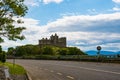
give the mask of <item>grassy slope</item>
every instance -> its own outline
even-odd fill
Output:
[[[12,74],[21,75],[26,73],[25,69],[21,66],[16,64],[15,63],[14,67],[12,63],[5,62],[7,63],[4,64],[0,62],[0,66],[4,66],[3,65],[8,67],[9,69],[10,74]]]

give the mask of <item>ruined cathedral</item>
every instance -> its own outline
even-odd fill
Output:
[[[55,46],[60,47],[66,47],[66,37],[60,37],[59,39],[59,35],[58,37],[56,33],[55,35],[51,35],[49,39],[47,38],[41,38],[43,39],[39,40],[39,44],[41,47],[47,45]]]

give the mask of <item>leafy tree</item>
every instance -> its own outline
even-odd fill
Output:
[[[40,53],[40,47],[37,45],[33,45],[29,44],[29,45],[22,46],[25,48],[26,54],[31,55],[35,55]]]
[[[8,50],[7,55],[12,55],[14,50],[14,48],[13,47],[9,47]]]
[[[84,55],[86,54],[79,49],[75,47],[69,47],[68,50],[68,55]]]
[[[58,50],[58,54],[63,55],[67,55],[68,50],[65,48],[61,48]]]
[[[26,48],[25,50],[24,46],[17,46],[15,50],[16,51],[15,56],[21,56],[26,55]]]
[[[0,42],[3,42],[4,41],[3,37],[5,37],[9,39],[10,40],[16,40],[18,39],[23,40],[25,38],[22,34],[21,36],[21,32],[25,29],[25,27],[15,26],[15,24],[20,24],[24,22],[21,20],[20,21],[20,17],[26,16],[25,15],[26,11],[27,13],[27,8],[24,4],[24,0],[0,0]]]
[[[15,56],[19,56],[28,55],[36,55],[40,54],[40,47],[37,45],[26,45],[24,46],[17,46],[15,49],[16,53]],[[8,51],[9,53],[9,50]]]
[[[53,49],[51,48],[53,47],[46,46],[44,48],[43,46],[42,54],[47,55],[53,55],[54,53]]]
[[[15,49],[11,47],[9,48],[8,49],[8,54],[14,53],[13,52],[14,49],[16,52],[15,56],[31,56],[42,55],[46,55],[44,56],[49,55],[51,56],[52,54],[53,56],[58,55],[87,55],[79,49],[75,47],[68,47],[64,48],[52,46],[45,46],[40,48],[39,45],[34,45],[28,44],[30,45],[19,46],[18,45]]]
[[[39,50],[41,50],[39,46],[37,45],[38,46],[33,46],[32,53],[33,51],[33,55],[37,54],[38,55],[42,52]]]

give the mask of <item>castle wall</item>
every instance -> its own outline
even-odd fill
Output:
[[[44,38],[40,40],[39,41],[39,45],[42,46],[49,45],[61,47],[66,47],[66,37],[59,38],[56,33],[53,37],[53,35],[49,38],[51,39],[46,39],[48,38],[44,39]]]

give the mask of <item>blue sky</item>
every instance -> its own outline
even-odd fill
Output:
[[[29,11],[27,15],[26,16],[26,17],[31,18],[37,19],[40,20],[41,24],[43,24],[43,25],[48,23],[50,21],[54,21],[59,18],[61,18],[65,15],[71,16],[74,15],[81,15],[81,14],[85,15],[101,13],[109,13],[109,11],[105,11],[111,9],[117,5],[112,1],[110,0],[63,0],[65,1],[61,0],[61,2],[60,3],[56,3],[55,0],[52,0],[55,2],[51,2],[46,4],[41,1],[37,0],[36,1],[36,6],[34,5],[33,7],[29,7]],[[34,0],[30,0],[32,1]],[[35,0],[34,1],[35,3]]]
[[[9,47],[12,47],[20,45],[31,44],[38,44],[38,40],[44,37],[50,38],[49,37],[49,36],[56,33],[61,37],[67,37],[67,46],[75,46],[79,48],[84,51],[92,50],[96,50],[96,46],[100,45],[101,47],[102,45],[103,50],[116,51],[120,51],[120,0],[25,0],[25,4],[27,5],[29,9],[28,12],[24,18],[21,18],[24,22],[25,23],[20,26],[24,26],[27,28],[22,34],[26,35],[26,39],[22,41],[19,41],[19,40],[15,42],[6,40],[5,43],[2,43],[3,48],[6,49]]]

